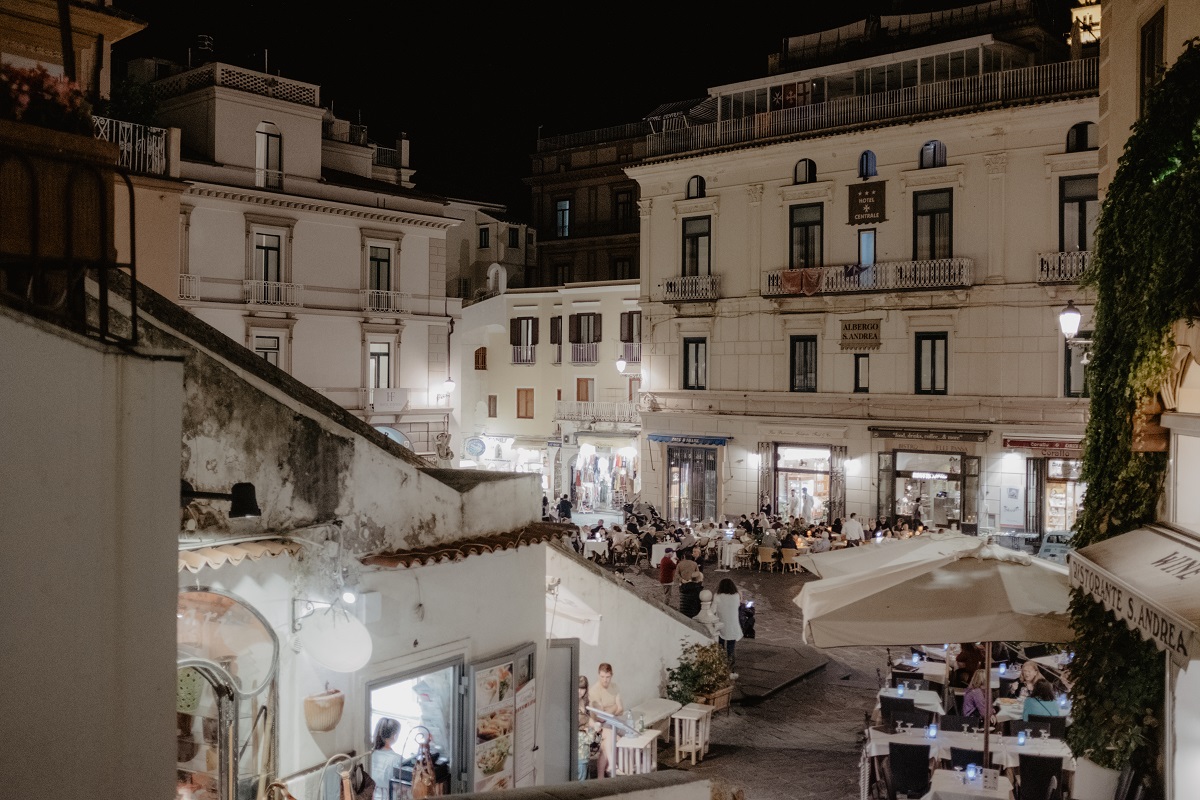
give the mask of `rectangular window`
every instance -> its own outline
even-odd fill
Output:
[[[683,243],[682,276],[706,276],[711,273],[710,254],[710,217],[704,217],[688,218],[683,220]]]
[[[616,280],[627,280],[636,277],[633,270],[633,260],[628,257],[618,257],[613,259],[612,265],[612,278]]]
[[[683,381],[685,389],[706,389],[706,338],[685,338],[683,342],[684,352],[684,377]]]
[[[869,354],[863,353],[854,354],[854,384],[853,391],[856,393],[865,393],[869,392]]]
[[[1164,10],[1160,9],[1142,28],[1140,34],[1139,73],[1139,103],[1140,115],[1145,113],[1150,93],[1165,70],[1164,38],[1165,24]]]
[[[520,248],[520,229],[516,227],[508,227],[508,248]]]
[[[253,279],[269,282],[281,282],[281,236],[272,234],[255,233],[255,265]]]
[[[381,342],[370,342],[369,347],[369,388],[390,388],[390,344]]]
[[[624,343],[642,342],[642,311],[631,311],[629,312],[622,312],[620,318],[620,341]]]
[[[600,342],[602,332],[601,315],[597,313],[581,313],[569,315],[569,339],[572,344],[590,344]]]
[[[1086,385],[1087,364],[1083,357],[1084,352],[1064,344],[1064,397],[1089,397]],[[1077,334],[1077,338],[1090,340],[1093,332],[1080,330]]]
[[[1095,232],[1099,214],[1098,189],[1098,179],[1096,175],[1065,177],[1060,180],[1060,252],[1091,251],[1093,247]]]
[[[515,347],[526,347],[538,344],[538,318],[532,317],[518,317],[510,320],[510,344]]]
[[[790,385],[790,390],[794,392],[817,392],[817,337],[813,335],[794,335],[789,338],[791,342],[790,371],[791,378]]]
[[[534,419],[534,391],[532,388],[516,389],[517,414],[517,418],[522,419]]]
[[[256,131],[256,186],[265,188],[276,189],[282,188],[281,143],[281,135],[277,133],[264,131]]]
[[[576,400],[579,402],[590,402],[594,397],[594,379],[590,378],[576,378]]]
[[[872,228],[859,230],[858,235],[858,264],[864,267],[870,267],[875,264],[876,252],[876,230]]]
[[[478,227],[478,247],[481,249],[486,249],[490,247],[490,228],[484,224]]]
[[[944,332],[916,333],[915,382],[914,390],[916,394],[943,395],[947,393],[947,352],[948,334]]]
[[[368,277],[369,282],[368,289],[376,291],[391,291],[391,248],[376,246],[370,246],[369,250]]]
[[[555,201],[555,230],[557,238],[565,238],[569,236],[570,230],[571,203],[569,199],[564,199]]]
[[[620,190],[615,193],[614,206],[614,216],[618,222],[626,222],[631,221],[634,217],[634,203],[632,191],[626,190]]]
[[[919,261],[952,258],[952,189],[930,191],[915,193],[913,197],[914,209],[914,236],[913,259]]]
[[[274,366],[280,366],[281,340],[280,336],[264,336],[254,335],[254,350],[257,355],[261,357]]]
[[[498,415],[498,400],[497,395],[488,395],[487,400],[487,414],[489,418],[496,418]]]
[[[823,266],[823,204],[818,204],[791,206],[790,268],[795,269]]]
[[[572,281],[573,277],[572,262],[561,262],[554,265],[555,275],[555,285],[563,286]]]

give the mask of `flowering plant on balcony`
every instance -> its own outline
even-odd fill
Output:
[[[4,62],[0,66],[0,119],[21,122],[68,133],[92,134],[91,107],[78,84],[64,77],[52,75],[41,65],[31,68],[22,68]]]

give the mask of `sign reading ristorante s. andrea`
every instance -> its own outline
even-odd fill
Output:
[[[855,225],[885,222],[885,191],[886,181],[876,181],[867,183],[849,185],[848,189],[849,207],[849,217],[848,224]]]
[[[842,350],[869,350],[878,349],[881,344],[880,334],[881,324],[881,319],[875,319],[841,320],[841,337],[840,344]]]

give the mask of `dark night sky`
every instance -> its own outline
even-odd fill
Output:
[[[343,118],[368,125],[370,140],[391,147],[399,131],[407,132],[417,188],[450,196],[507,204],[514,215],[526,219],[530,193],[520,180],[527,175],[540,124],[544,136],[638,121],[660,103],[705,96],[708,87],[766,75],[767,54],[779,51],[784,38],[862,19],[866,9],[915,11],[961,4],[956,2],[869,0],[805,0],[780,13],[786,4],[754,2],[730,6],[684,6],[651,2],[586,5],[401,3],[352,0],[318,5],[279,0],[183,0],[115,0],[114,6],[149,23],[148,29],[114,46],[114,61],[148,54],[184,63],[199,34],[212,35],[217,60],[262,70],[264,50],[270,72],[321,86],[321,103]]]

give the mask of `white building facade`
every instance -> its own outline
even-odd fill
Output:
[[[1077,285],[1088,260],[1097,214],[1097,66],[1094,57],[1044,64],[1032,53],[985,35],[839,64],[810,68],[710,90],[709,107],[719,109],[717,122],[650,137],[650,158],[626,171],[641,185],[641,298],[644,315],[642,495],[677,518],[747,513],[765,504],[809,519],[915,517],[935,526],[1001,533],[1068,531],[1084,492],[1078,473],[1086,410],[1079,354],[1063,345],[1057,314],[1072,297],[1088,320],[1087,298]],[[791,98],[791,105],[770,106],[773,97]]]

